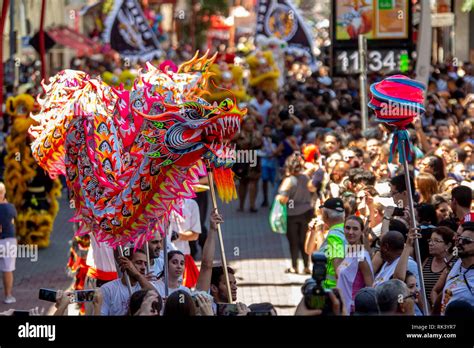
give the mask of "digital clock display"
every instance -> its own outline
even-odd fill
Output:
[[[395,49],[375,49],[373,50],[369,50],[367,56],[367,72],[382,72],[387,73],[406,72],[409,68],[409,55],[407,50]],[[339,49],[334,51],[334,62],[335,72],[337,75],[358,74],[360,71],[359,52],[356,50]]]

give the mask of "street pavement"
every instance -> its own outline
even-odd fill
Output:
[[[69,255],[70,244],[69,243],[73,236],[72,225],[68,220],[72,218],[73,213],[66,198],[66,191],[63,191],[60,201],[60,210],[55,220],[53,231],[50,240],[50,247],[38,250],[37,260],[30,258],[17,258],[16,263],[16,270],[14,273],[14,284],[13,295],[17,301],[15,304],[4,304],[3,282],[0,285],[0,312],[13,308],[20,310],[27,310],[35,307],[44,308],[46,314],[51,310],[52,303],[40,300],[38,297],[40,288],[65,289],[71,285],[73,279],[69,277],[66,272],[66,266]]]
[[[279,315],[293,315],[295,308],[301,297],[301,285],[308,276],[285,274],[284,270],[290,266],[288,244],[286,236],[272,233],[268,222],[269,208],[260,208],[257,213],[250,213],[247,206],[246,212],[237,212],[238,201],[227,204],[218,201],[220,211],[224,219],[222,230],[228,264],[236,270],[236,276],[238,287],[238,301],[248,305],[253,303],[270,302],[275,306]],[[17,268],[15,272],[14,295],[17,300],[17,304],[7,305],[0,301],[0,312],[12,308],[23,310],[37,307],[46,309],[44,314],[54,312],[53,304],[38,299],[39,288],[64,289],[69,287],[74,280],[67,275],[66,268],[69,250],[69,243],[73,235],[72,224],[68,220],[74,215],[66,199],[62,198],[60,202],[60,211],[55,222],[50,247],[38,251],[38,258],[35,263],[30,259],[17,259]],[[220,250],[217,246],[215,261],[220,261]],[[3,302],[3,284],[0,284],[0,298]],[[260,196],[256,202],[261,202]]]

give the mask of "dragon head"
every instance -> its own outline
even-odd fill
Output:
[[[192,61],[181,65],[176,73],[171,71],[163,72],[148,63],[148,72],[142,74],[134,89],[140,97],[135,100],[131,95],[130,106],[135,119],[140,118],[149,124],[141,128],[141,132],[146,142],[150,144],[148,156],[158,160],[159,165],[164,166],[172,164],[188,166],[203,158],[216,168],[230,168],[235,162],[235,147],[229,143],[240,129],[241,117],[246,114],[246,109],[239,109],[236,100],[228,98],[219,103],[211,104],[201,97],[207,93],[205,89],[210,75],[209,69],[216,56],[207,60],[206,55],[200,58],[194,57]]]
[[[229,143],[236,133],[240,131],[241,118],[245,111],[239,109],[231,99],[223,100],[219,105],[212,106],[199,98],[196,102],[187,102],[176,107],[169,106],[170,111],[157,115],[148,115],[142,114],[144,118],[150,121],[152,125],[148,134],[143,133],[145,140],[151,144],[149,156],[161,160],[163,165],[175,164],[185,166],[192,164],[203,158],[209,161],[212,166],[229,168],[235,163],[235,147]]]

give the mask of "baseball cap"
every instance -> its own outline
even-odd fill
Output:
[[[375,315],[379,314],[379,309],[377,301],[376,292],[375,288],[366,287],[361,289],[356,295],[354,299],[354,308],[355,310],[354,315]]]
[[[320,209],[323,208],[335,210],[339,212],[343,212],[344,210],[344,205],[342,199],[338,198],[330,198],[325,201],[323,205],[320,206]]]

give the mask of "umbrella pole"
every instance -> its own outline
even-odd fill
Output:
[[[232,294],[230,284],[229,276],[227,267],[227,263],[224,246],[221,228],[220,223],[217,226],[218,237],[220,246],[221,256],[226,285],[227,289],[228,302],[233,304]],[[218,212],[216,196],[214,184],[214,179],[212,170],[208,162],[207,170],[212,201],[214,211]]]
[[[415,218],[414,201],[413,203],[412,189],[410,183],[409,171],[407,158],[405,149],[407,145],[405,140],[401,140],[402,144],[403,158],[403,163],[405,179],[406,188],[408,197],[408,202],[410,213],[410,222],[411,228],[416,229],[417,225]],[[426,295],[424,282],[423,271],[420,253],[419,242],[417,238],[415,238],[414,243],[415,254],[419,276],[420,282],[421,297],[423,304],[423,309],[424,315],[428,315],[428,303]]]
[[[126,282],[130,295],[132,295],[132,291],[131,282],[129,276],[126,271],[124,271]],[[119,252],[121,257],[124,257],[124,254],[122,246],[118,246]]]

